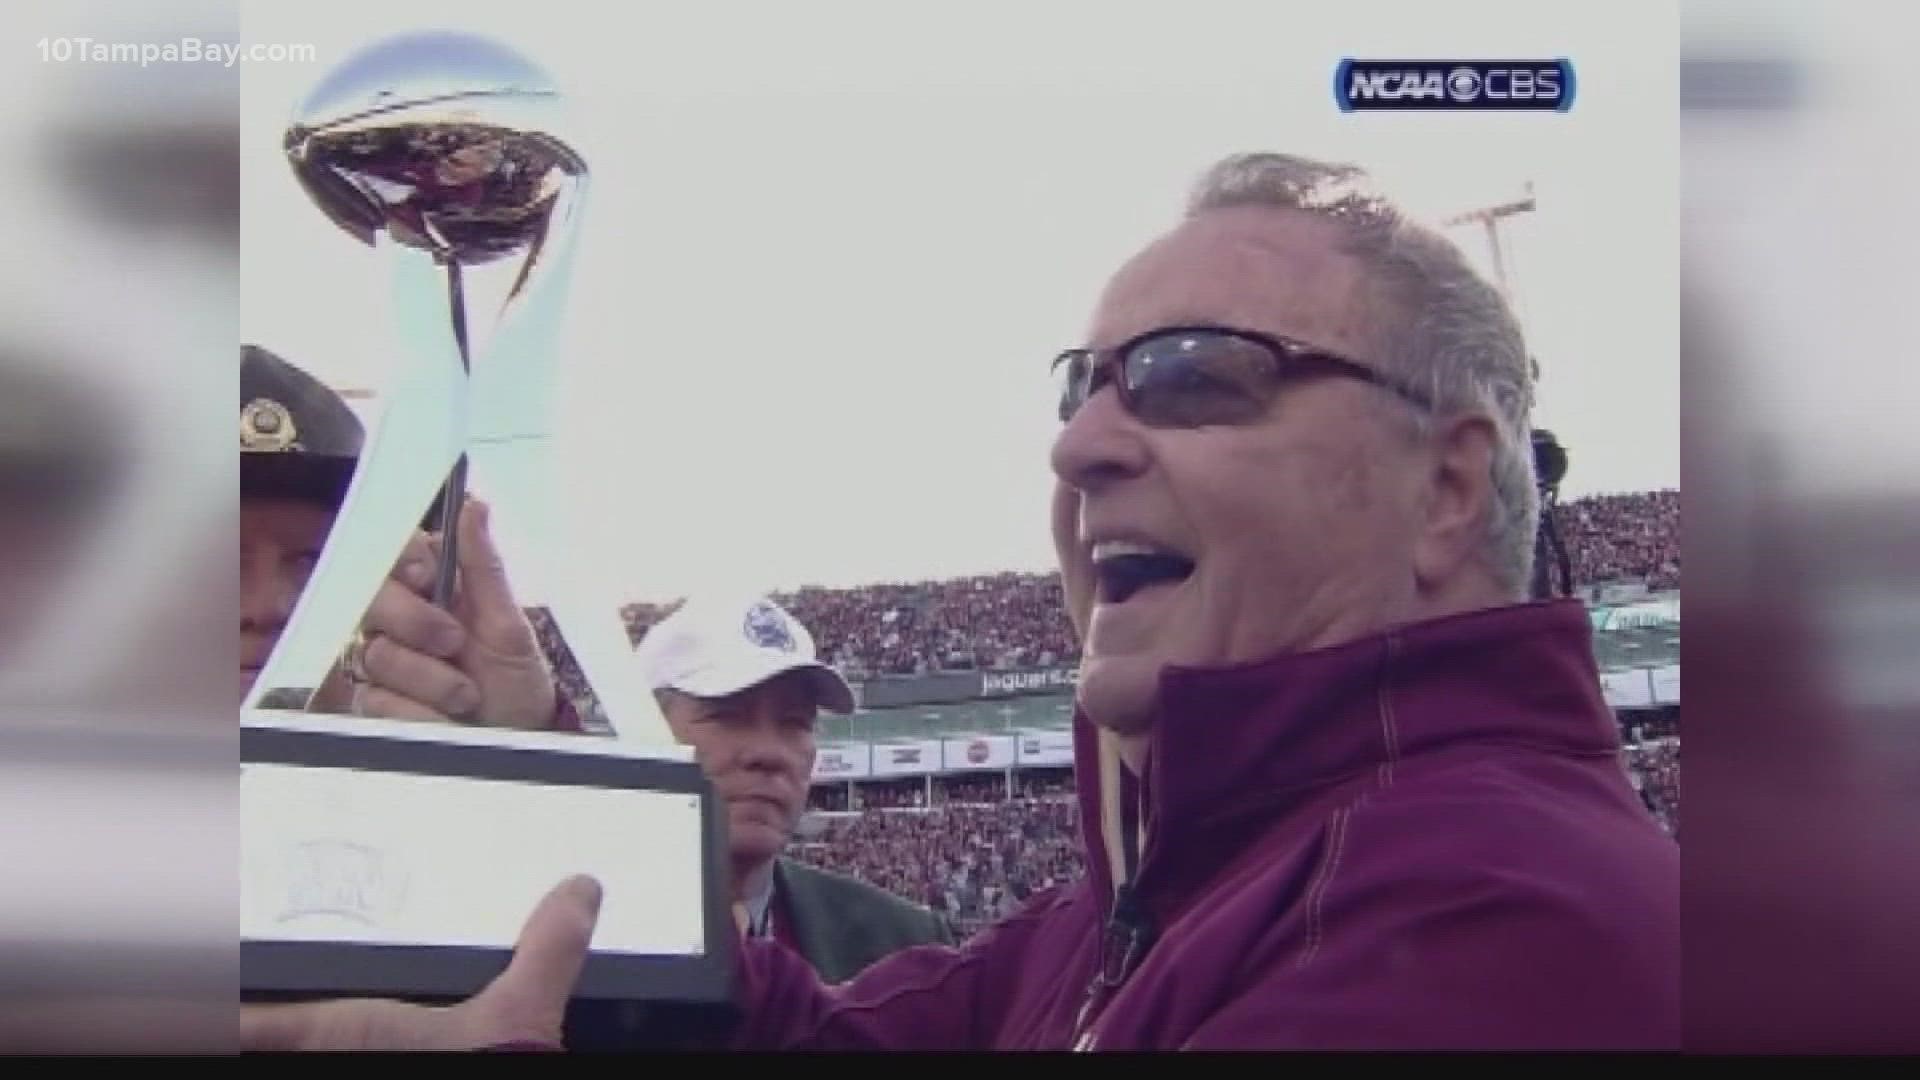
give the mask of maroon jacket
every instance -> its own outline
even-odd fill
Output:
[[[1451,1048],[1679,1048],[1679,852],[1636,797],[1620,764],[1617,725],[1601,696],[1585,609],[1566,600],[1446,618],[1320,651],[1225,669],[1168,671],[1145,783],[1124,780],[1125,804],[1144,808],[1143,846],[1130,884],[1116,888],[1102,827],[1101,764],[1092,726],[1076,717],[1077,772],[1090,872],[1079,884],[1046,892],[960,948],[920,947],[893,955],[837,989],[823,986],[805,962],[775,943],[746,942],[739,971],[746,1018],[735,1039],[740,1048],[902,1049]]]

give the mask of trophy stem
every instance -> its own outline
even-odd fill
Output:
[[[458,563],[458,527],[459,515],[465,499],[468,459],[464,452],[456,461],[443,488],[438,518],[442,535],[442,550],[432,602],[445,610],[451,607]],[[463,371],[471,374],[468,327],[461,265],[456,259],[446,261],[450,317]]]

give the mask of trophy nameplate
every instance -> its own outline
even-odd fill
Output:
[[[263,712],[245,717],[241,735],[241,986],[247,1001],[364,996],[443,1002],[472,996],[505,969],[526,918],[553,887],[574,874],[592,875],[603,887],[602,909],[574,1001],[723,1007],[729,999],[736,934],[725,884],[729,879],[722,809],[689,751],[584,735]]]

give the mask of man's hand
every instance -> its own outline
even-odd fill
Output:
[[[437,1050],[446,1051],[478,1050],[525,1042],[560,1047],[566,1007],[587,957],[601,902],[601,888],[592,878],[574,877],[550,892],[526,921],[508,968],[477,995],[455,1006],[433,1007],[371,999],[280,1005],[243,1005],[241,1009],[241,1047],[243,1051]]]
[[[470,498],[460,514],[457,583],[450,611],[437,608],[429,600],[441,557],[440,538],[419,535],[410,541],[390,578],[383,583],[362,625],[367,639],[360,656],[368,684],[355,689],[341,677],[330,678],[315,705],[324,711],[388,718],[467,723],[540,730],[551,725],[556,703],[555,684],[532,627],[514,596],[488,526],[489,507]]]

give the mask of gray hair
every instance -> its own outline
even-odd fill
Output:
[[[1498,433],[1491,470],[1493,502],[1485,528],[1487,563],[1503,586],[1517,596],[1527,595],[1531,585],[1540,508],[1531,442],[1532,364],[1517,320],[1502,295],[1474,269],[1457,246],[1436,230],[1414,221],[1374,188],[1371,177],[1360,167],[1281,154],[1259,153],[1230,156],[1206,170],[1192,192],[1187,215],[1240,206],[1299,210],[1321,216],[1343,229],[1345,252],[1360,262],[1387,318],[1381,356],[1370,358],[1385,375],[1425,394],[1437,414],[1414,420],[1421,435],[1430,433],[1437,415],[1480,414],[1492,421]]]

